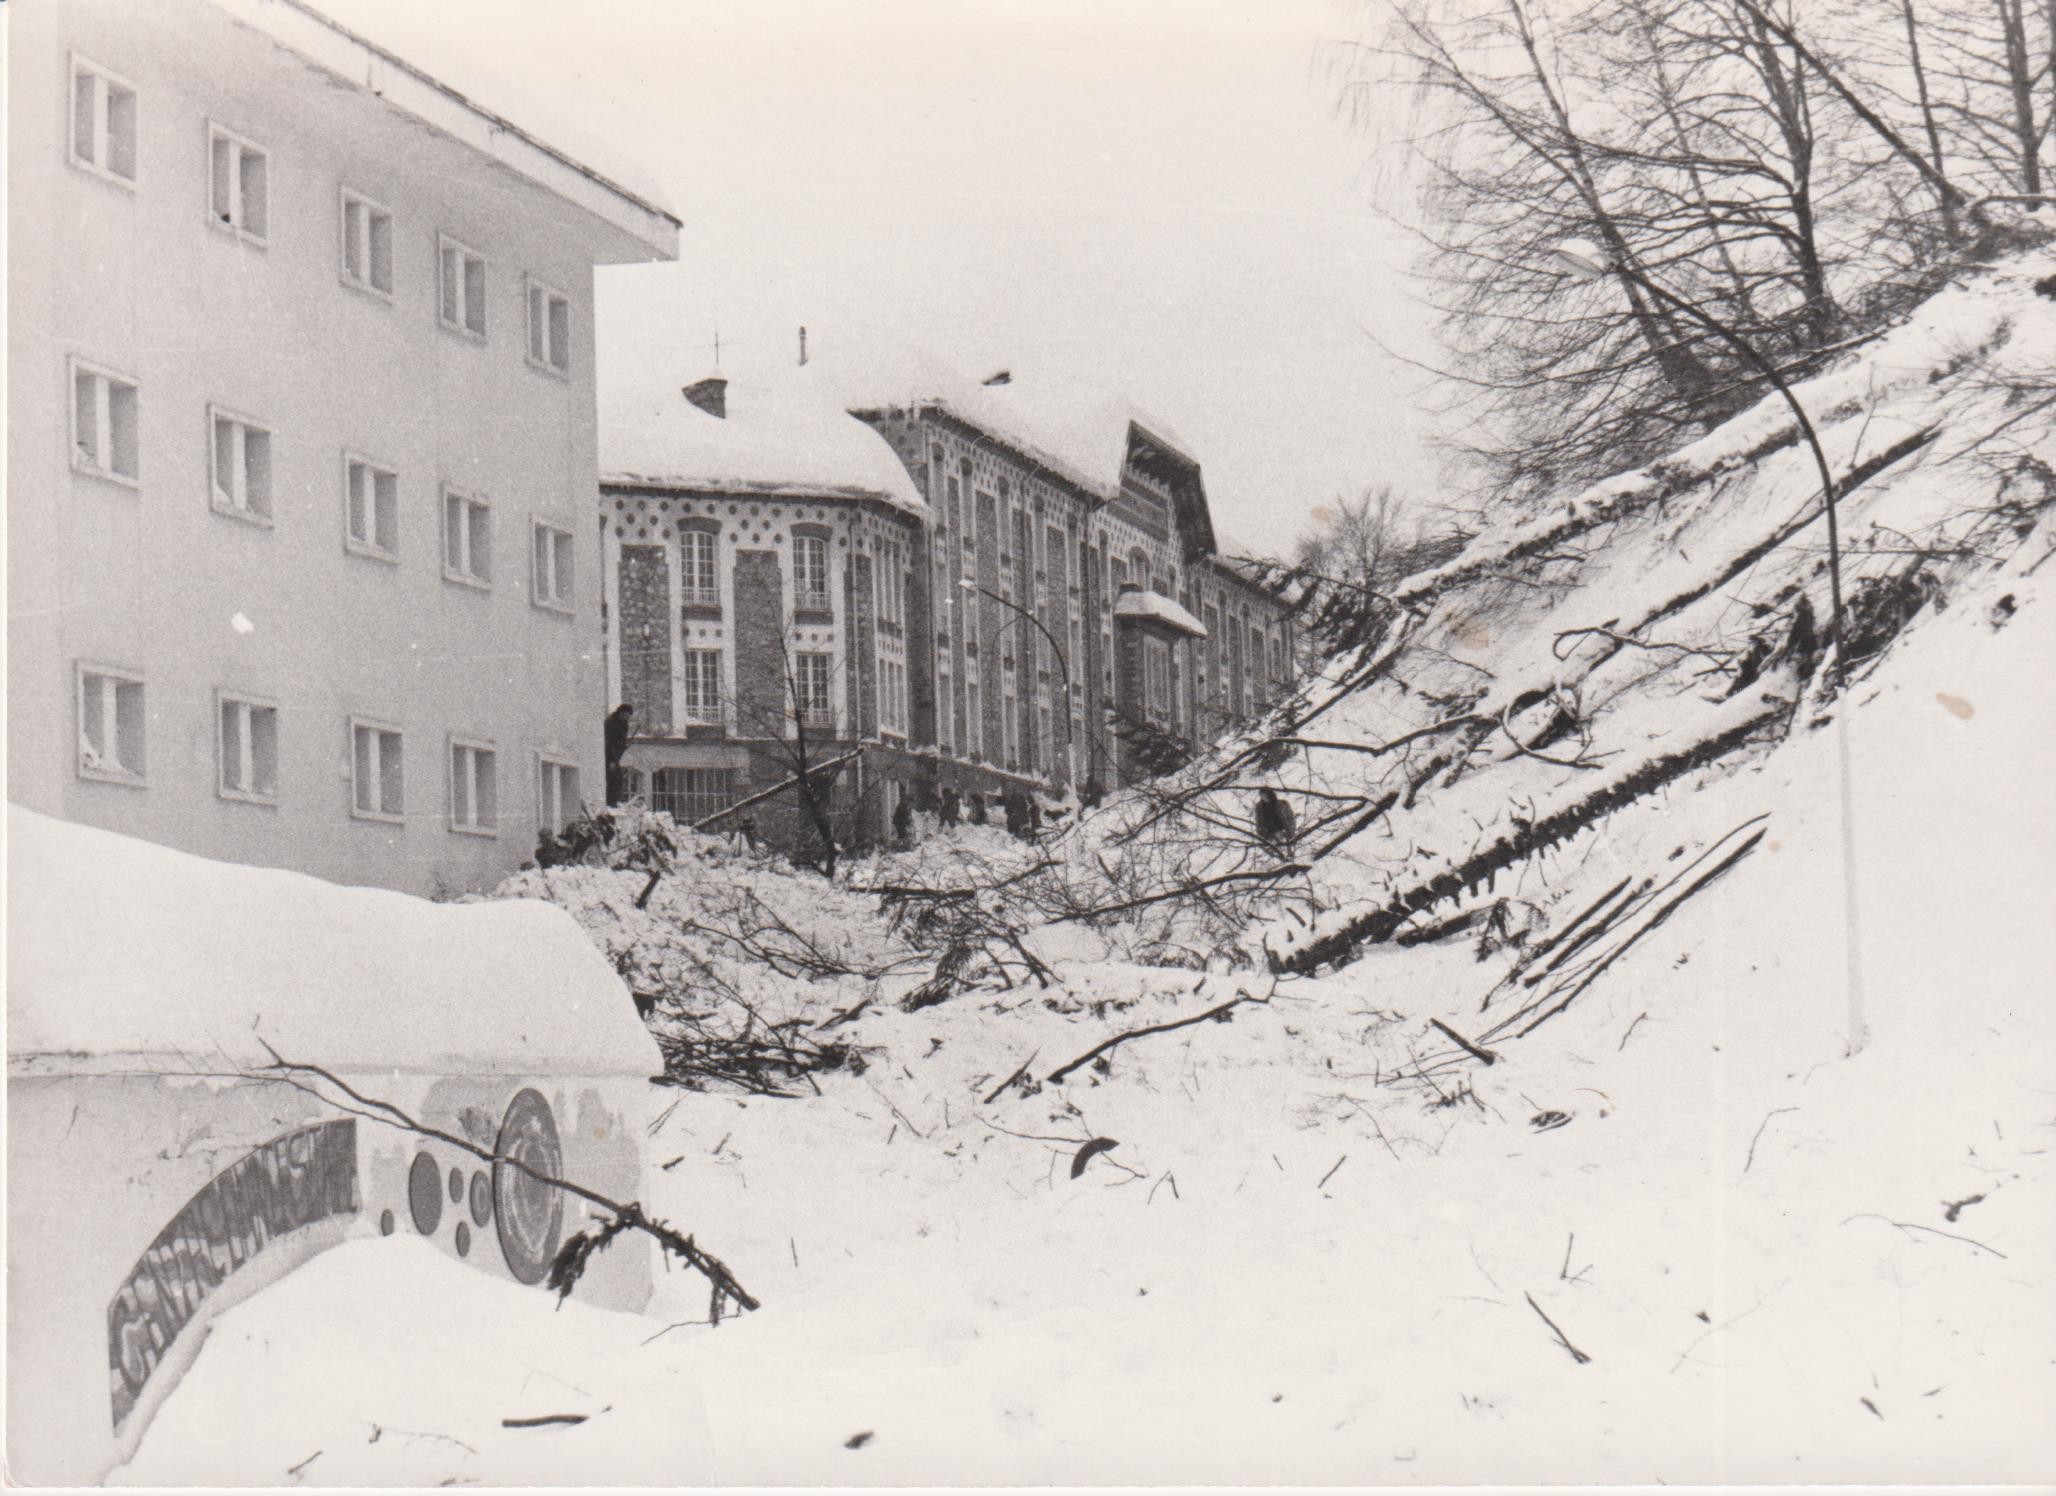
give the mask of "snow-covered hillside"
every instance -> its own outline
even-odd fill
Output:
[[[1333,663],[1294,709],[1153,793],[1120,798],[1055,842],[1049,870],[985,832],[850,866],[838,888],[693,840],[642,908],[643,872],[587,868],[528,875],[506,892],[564,901],[638,987],[670,992],[728,1038],[834,1047],[839,1068],[785,1076],[786,1096],[652,1088],[653,1209],[719,1253],[764,1307],[710,1328],[704,1281],[675,1272],[647,1323],[482,1279],[402,1239],[349,1243],[227,1317],[122,1478],[322,1483],[550,1482],[2033,1481],[2050,1475],[2037,1409],[2056,1401],[2050,974],[2051,694],[2056,303],[2036,290],[2056,258],[2030,257],[1968,280],[1800,391],[1843,483],[1846,678],[1811,647],[1830,612],[1812,458],[1773,399],[1655,467],[1508,524],[1405,591],[1415,619],[1376,651]],[[861,887],[988,884],[1023,879],[970,901],[1023,942],[942,995],[932,926],[884,920]],[[1241,832],[1256,784],[1295,792],[1303,830],[1288,870]],[[1048,912],[1223,877],[1201,896],[1046,924]],[[509,1429],[502,1421],[557,1412],[584,1422]]]

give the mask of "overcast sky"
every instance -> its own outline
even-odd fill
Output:
[[[678,265],[601,271],[599,337],[602,380],[672,379],[680,369],[711,369],[717,328],[724,372],[741,384],[759,360],[794,358],[799,325],[822,347],[844,334],[902,337],[973,374],[1057,358],[1158,414],[1198,450],[1219,525],[1259,549],[1287,546],[1314,505],[1384,478],[1419,492],[1432,486],[1415,374],[1381,355],[1373,336],[1423,354],[1423,322],[1399,284],[1406,243],[1372,208],[1363,140],[1336,118],[1314,49],[1352,24],[1342,0],[1045,0],[1009,5],[955,0],[612,0],[584,5],[509,0],[481,9],[467,0],[316,0],[340,20],[522,119],[524,100],[609,144],[655,177],[685,225]]]

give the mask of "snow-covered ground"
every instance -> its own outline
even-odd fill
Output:
[[[1795,642],[1827,608],[1811,460],[1771,402],[1655,467],[1512,522],[1409,590],[1422,619],[1376,672],[1344,658],[1307,688],[1322,740],[1409,742],[1390,754],[1319,748],[1238,765],[1233,743],[1187,777],[1238,779],[1201,806],[1236,814],[1254,779],[1315,799],[1413,788],[1295,880],[1027,936],[1057,980],[982,985],[911,1013],[899,1005],[934,960],[853,884],[996,882],[1028,854],[989,829],[845,867],[838,885],[697,839],[640,910],[641,872],[587,867],[524,875],[504,892],[564,903],[634,987],[692,994],[710,1031],[831,1037],[859,1058],[785,1097],[651,1089],[652,1209],[720,1256],[764,1307],[709,1327],[705,1281],[674,1271],[649,1317],[618,1316],[482,1277],[406,1238],[351,1241],[227,1316],[119,1479],[267,1483],[2004,1482],[2048,1479],[2045,1411],[2056,1402],[2052,869],[2051,525],[2056,305],[2033,287],[2056,263],[2031,256],[1952,291],[1806,390],[1834,466],[1860,476],[1844,506],[1851,599],[1912,598],[1839,694]],[[992,899],[1024,922],[1032,900],[1249,863],[1250,849],[1184,835],[1143,796],[1125,796],[1052,842],[1060,867]],[[1653,890],[1637,912],[1582,949],[1564,935],[1622,879]],[[1419,929],[1461,910],[1480,924],[1406,947],[1360,934],[1396,907]],[[1480,855],[1561,812],[1577,824],[1481,872]],[[1105,1040],[1235,1003],[1222,1019],[1149,1032],[1074,1066]],[[1540,1023],[1510,1017],[1552,991],[1570,1002]],[[1634,775],[1709,742],[1720,751],[1657,775]],[[1731,851],[1726,872],[1656,916]],[[1443,880],[1433,908],[1396,903]]]
[[[2056,646],[2056,611],[2015,575],[2016,616],[1997,631],[1975,605],[1926,621],[1861,692],[1851,727],[1871,1045],[1844,1059],[1839,904],[1836,735],[1807,733],[1769,760],[1612,825],[1567,855],[1628,863],[1661,843],[1769,811],[1764,848],[1627,955],[1564,1016],[1466,1075],[1479,1101],[1445,1105],[1377,1082],[1431,1012],[1456,1022],[1495,981],[1463,945],[1388,950],[1216,1022],[1138,1040],[1039,1095],[981,1099],[1035,1049],[1041,1074],[1116,1031],[1232,997],[1236,979],[1080,967],[1055,1013],[1031,990],[1011,1016],[973,1005],[881,1014],[864,1037],[894,1057],[803,1102],[653,1092],[651,1146],[667,1193],[652,1203],[721,1254],[765,1307],[710,1329],[701,1280],[674,1274],[650,1320],[602,1313],[484,1278],[405,1238],[350,1243],[230,1314],[120,1479],[142,1482],[503,1482],[2020,1481],[2049,1476],[2042,1417],[2056,1399],[2056,1221],[2047,1156],[2056,1131],[2050,1002],[2050,696],[2032,689]],[[506,1429],[502,1419],[585,1413],[584,1424]],[[1078,1141],[1119,1140],[1071,1179]],[[1095,989],[1135,1006],[1093,1016]]]

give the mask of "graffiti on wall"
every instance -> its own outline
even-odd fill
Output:
[[[279,1237],[329,1218],[356,1213],[360,1204],[354,1119],[341,1118],[284,1134],[254,1150],[209,1181],[171,1219],[135,1264],[108,1306],[108,1338],[113,1424],[118,1433],[172,1342],[227,1279]]]

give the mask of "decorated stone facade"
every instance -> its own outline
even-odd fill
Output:
[[[622,464],[602,482],[611,690],[636,710],[629,787],[685,822],[806,841],[792,780],[804,770],[832,780],[837,840],[856,843],[888,836],[901,798],[924,813],[1021,791],[1059,802],[1158,773],[1270,703],[1290,676],[1291,628],[1279,605],[1220,560],[1197,461],[1138,421],[1127,422],[1120,455],[1095,477],[998,418],[978,420],[945,400],[885,404],[841,395],[842,438],[889,448],[895,463],[837,482],[818,443],[794,461],[794,478],[720,472],[727,403],[662,416],[694,437],[672,452],[645,438],[635,473]]]

